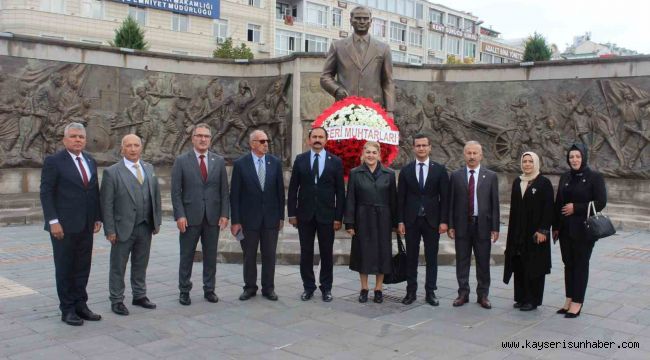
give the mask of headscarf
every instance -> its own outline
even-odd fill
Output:
[[[528,151],[523,153],[520,160],[520,165],[522,169],[522,175],[520,175],[521,183],[520,181],[520,186],[522,199],[524,195],[530,181],[534,180],[540,173],[540,160],[537,154],[533,152]],[[523,172],[523,158],[527,155],[531,156],[533,163],[533,172],[528,175]]]
[[[570,171],[572,176],[582,176],[582,172],[588,167],[588,153],[587,146],[581,143],[573,144],[567,153],[567,164],[569,165]],[[582,156],[581,166],[578,170],[574,170],[571,166],[569,160],[569,156],[570,152],[576,150],[580,152]]]

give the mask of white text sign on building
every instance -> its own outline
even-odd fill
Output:
[[[151,8],[183,14],[205,17],[209,18],[218,19],[220,15],[220,0],[110,0],[112,1],[135,6]]]

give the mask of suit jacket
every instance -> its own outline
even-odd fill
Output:
[[[365,56],[361,60],[353,43],[353,35],[347,38],[334,41],[330,47],[320,79],[321,87],[333,96],[341,86],[351,95],[369,98],[383,106],[389,112],[394,111],[395,88],[392,77],[393,70],[390,46],[371,37]]]
[[[479,173],[475,175],[476,182],[475,191],[477,196],[478,206],[478,230],[480,238],[489,238],[491,231],[499,231],[500,227],[500,215],[498,185],[498,178],[494,172],[481,166]],[[450,178],[449,229],[455,229],[456,237],[463,237],[467,236],[469,203],[468,198],[468,190],[467,169],[465,166],[453,172]]]
[[[193,149],[177,157],[172,168],[171,193],[174,216],[176,220],[182,217],[186,218],[190,226],[200,225],[205,217],[210,225],[217,225],[220,217],[229,217],[230,206],[227,174],[223,157],[209,151],[206,158],[208,170],[207,182],[203,181],[198,161]]]
[[[104,229],[105,235],[116,234],[119,241],[127,241],[130,237],[135,226],[136,210],[135,195],[131,186],[128,185],[134,175],[126,166],[123,160],[120,161],[104,170],[103,174],[101,192],[101,205],[104,218]],[[154,224],[152,224],[156,231],[160,230],[162,212],[161,207],[161,197],[158,179],[152,165],[141,160],[142,167],[144,174],[148,181],[148,188]]]
[[[311,166],[311,150],[297,156],[294,162],[288,192],[288,217],[296,217],[301,221],[308,221],[315,217],[318,223],[331,223],[342,220],[345,197],[345,193],[342,162],[340,158],[328,152],[326,154],[323,172],[320,176],[316,186]]]
[[[264,191],[261,188],[256,169],[253,163],[252,154],[250,153],[236,160],[233,165],[230,200],[231,208],[231,224],[241,224],[245,230],[259,231],[263,228],[274,229],[278,227],[280,220],[284,219],[285,198],[284,189],[284,184],[281,161],[276,157],[270,154],[266,154],[266,170]]]
[[[89,166],[89,179],[88,186],[84,187],[82,178],[75,163],[66,149],[45,158],[41,175],[40,196],[45,221],[44,230],[50,231],[49,220],[58,219],[65,233],[79,233],[87,230],[92,232],[95,221],[101,221],[101,215],[99,189],[97,175],[97,166],[95,161],[88,153],[82,152]]]
[[[418,179],[416,175],[416,160],[402,167],[399,175],[398,188],[398,222],[406,224],[411,224],[415,223],[421,205],[424,205],[425,218],[430,226],[437,229],[440,223],[448,224],[449,218],[449,179],[445,167],[432,161],[429,161],[427,176],[423,191],[420,190]]]

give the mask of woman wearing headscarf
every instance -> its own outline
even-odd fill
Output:
[[[361,165],[351,170],[348,183],[344,220],[347,232],[353,236],[350,255],[350,269],[359,272],[360,276],[361,288],[358,300],[363,303],[367,302],[369,290],[368,281],[368,274],[376,274],[376,279],[373,302],[378,303],[383,302],[383,294],[382,290],[384,275],[392,272],[392,246],[391,233],[397,226],[397,197],[396,180],[394,171],[381,165],[380,158],[380,143],[369,141],[364,144]]]
[[[511,277],[514,273],[514,307],[524,311],[532,311],[542,304],[545,280],[545,276],[550,273],[551,265],[550,236],[550,229],[553,218],[553,188],[549,179],[540,174],[540,161],[538,155],[532,152],[526,152],[522,155],[520,164],[523,173],[513,181],[511,196],[507,243],[505,252],[504,283],[509,283]]]
[[[566,298],[564,306],[556,312],[563,315],[567,318],[574,318],[579,316],[583,305],[588,281],[589,263],[594,244],[597,239],[590,238],[587,234],[584,225],[587,215],[589,202],[593,201],[597,212],[605,207],[607,200],[607,194],[604,180],[601,174],[589,168],[587,147],[583,144],[575,144],[568,150],[567,161],[571,169],[562,175],[559,182],[555,205],[553,228],[553,238],[555,242],[559,238],[563,262],[565,266],[565,286]]]

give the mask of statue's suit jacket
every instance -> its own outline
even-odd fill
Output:
[[[370,36],[368,48],[362,60],[353,43],[353,35],[347,38],[334,41],[331,46],[320,78],[321,87],[333,96],[338,88],[342,87],[347,90],[350,95],[369,98],[383,106],[387,112],[394,112],[394,105],[395,89],[392,77],[392,59],[389,45],[379,41]]]
[[[128,184],[128,177],[134,176],[126,166],[123,160],[120,161],[104,170],[103,175],[101,191],[101,204],[104,223],[104,230],[106,235],[112,234],[116,234],[119,241],[126,241],[130,238],[135,226],[136,210],[136,198],[131,187]],[[151,202],[153,219],[154,223],[152,225],[157,232],[160,229],[162,212],[161,207],[161,197],[158,179],[151,164],[140,160],[144,173],[147,178],[148,184],[149,198]]]

